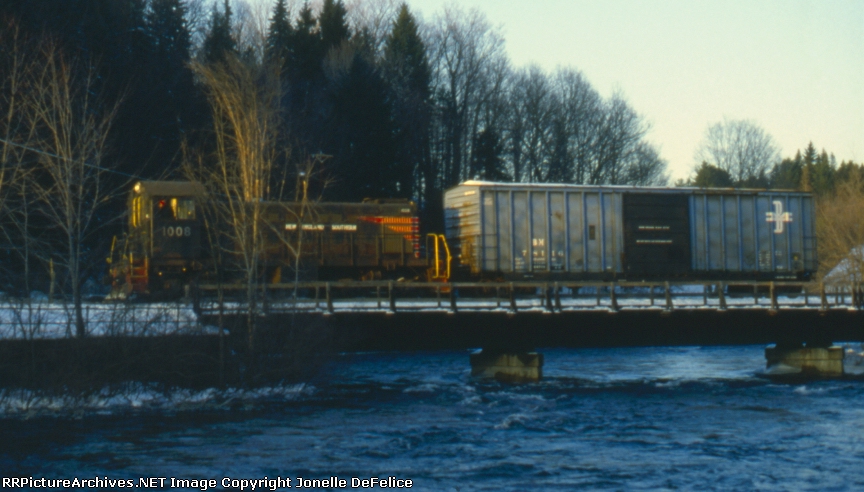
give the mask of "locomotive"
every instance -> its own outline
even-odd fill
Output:
[[[425,273],[427,261],[420,256],[419,222],[414,203],[408,200],[389,199],[385,200],[367,200],[361,203],[322,203],[310,205],[291,202],[266,202],[261,205],[263,243],[260,274],[269,283],[278,284],[284,280],[412,278]],[[208,198],[201,183],[174,181],[142,181],[135,184],[128,200],[128,232],[119,242],[115,239],[109,261],[113,297],[127,297],[133,295],[170,295],[180,293],[186,285],[196,281],[207,281],[215,272],[215,257],[211,243],[217,236],[206,229],[203,210]],[[209,227],[226,228],[217,221]],[[305,206],[309,213],[300,213]]]
[[[450,280],[451,247],[455,262],[452,280],[746,280],[809,280],[817,268],[813,195],[793,191],[501,183],[466,181],[444,192],[445,234],[427,234],[432,241],[423,252],[416,204],[407,200],[366,200],[361,203],[316,203],[305,216],[299,202],[268,202],[261,204],[265,233],[260,275],[271,285],[293,280],[389,279]],[[141,181],[134,186],[129,198],[128,234],[113,251],[110,270],[114,292],[121,296],[176,292],[184,286],[213,274],[216,266],[202,212],[208,198],[199,182]],[[217,223],[209,227],[227,227]]]
[[[775,190],[680,188],[501,183],[467,181],[446,191],[444,201],[446,236],[460,263],[475,277],[495,279],[598,280],[809,280],[818,268],[814,220],[814,201],[811,193]]]

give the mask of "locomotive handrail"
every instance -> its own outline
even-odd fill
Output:
[[[429,239],[432,239],[434,246],[434,263],[435,273],[432,279],[441,279],[445,282],[449,281],[451,274],[451,263],[452,259],[448,244],[447,245],[446,237],[442,234],[428,233],[427,236],[426,246],[427,256],[429,249]],[[441,275],[440,255],[439,246],[439,240],[443,245],[446,256],[446,273]]]

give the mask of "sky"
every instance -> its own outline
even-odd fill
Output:
[[[672,181],[692,175],[695,152],[708,127],[725,119],[754,121],[772,136],[783,157],[790,157],[812,141],[816,148],[835,154],[838,163],[846,159],[864,163],[864,0],[459,0],[458,7],[483,11],[492,25],[501,27],[512,64],[518,68],[536,64],[550,72],[560,66],[578,68],[604,98],[619,90],[632,105],[652,125],[646,139],[657,146],[668,163]],[[429,22],[453,0],[406,0],[410,9]]]

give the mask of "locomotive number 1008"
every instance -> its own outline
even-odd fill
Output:
[[[179,226],[175,227],[169,226],[167,227],[163,227],[162,230],[163,236],[172,237],[188,237],[192,235],[191,227],[185,227]]]

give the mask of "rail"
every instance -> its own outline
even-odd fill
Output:
[[[587,281],[549,282],[412,282],[378,281],[369,282],[341,281],[326,281],[260,285],[256,306],[263,314],[293,312],[317,312],[328,314],[343,312],[482,311],[507,311],[514,313],[529,311],[543,311],[551,313],[594,310],[617,312],[622,310],[757,309],[772,311],[791,309],[827,310],[832,309],[864,310],[864,284],[830,285],[784,281],[748,281],[703,283],[683,282],[613,282]],[[200,285],[193,297],[196,311],[203,314],[215,314],[221,309],[214,297],[219,287],[215,285]],[[221,308],[223,312],[243,309],[245,285],[222,285],[229,299]]]

